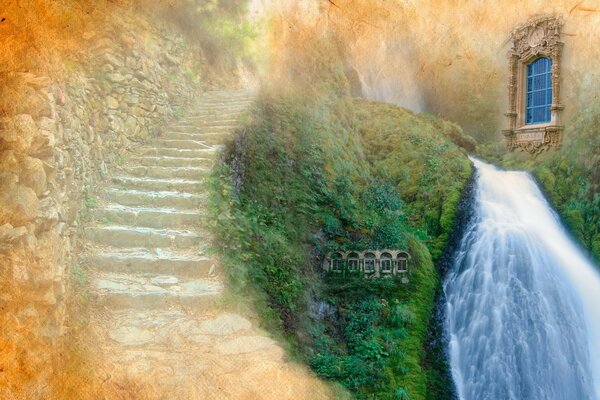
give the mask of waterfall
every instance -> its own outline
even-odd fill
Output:
[[[472,158],[478,173],[473,216],[466,229],[453,263],[444,283],[446,298],[446,328],[448,333],[450,365],[459,396],[462,400],[553,400],[557,399],[574,400],[600,399],[600,276],[594,266],[571,239],[533,179],[525,172],[501,170]]]

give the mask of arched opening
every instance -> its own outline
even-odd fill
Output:
[[[381,256],[381,273],[384,274],[389,274],[393,273],[393,258],[391,254],[386,252],[383,252]]]
[[[348,254],[347,264],[348,268],[348,271],[352,272],[356,272],[359,271],[360,265],[360,258],[359,254],[355,252],[352,252]]]
[[[406,273],[408,270],[408,254],[403,252],[402,252],[397,255],[397,263],[398,273]]]
[[[528,64],[526,70],[527,77],[526,90],[526,111],[525,120],[526,124],[536,124],[551,122],[552,86],[552,74],[551,70],[552,64],[552,59],[545,57],[541,57]]]
[[[331,263],[332,267],[332,271],[336,273],[341,273],[344,269],[345,265],[345,261],[342,254],[338,252],[337,252],[332,255]]]
[[[364,269],[365,273],[371,274],[376,272],[376,257],[375,253],[367,252],[364,257]]]

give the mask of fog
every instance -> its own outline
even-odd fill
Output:
[[[293,57],[299,48],[289,42],[302,37],[307,47],[313,39],[327,37],[333,38],[343,50],[345,68],[354,93],[370,99],[391,102],[416,111],[429,111],[455,121],[481,139],[498,139],[505,122],[503,114],[506,110],[506,83],[508,79],[508,64],[506,55],[510,47],[510,32],[534,15],[549,14],[561,16],[565,23],[563,30],[564,51],[561,94],[566,123],[573,116],[580,104],[597,97],[595,84],[599,81],[600,51],[597,45],[600,35],[600,2],[585,0],[543,0],[521,1],[421,0],[387,1],[383,0],[285,1],[273,3],[263,0],[252,0],[251,9],[255,13],[261,13],[286,26],[287,32],[272,32],[270,47],[279,51],[278,57]]]

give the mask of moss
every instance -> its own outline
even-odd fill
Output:
[[[504,156],[501,163],[506,167],[524,169],[531,171],[540,183],[548,198],[558,212],[573,235],[589,253],[596,262],[600,262],[600,250],[597,244],[597,238],[600,233],[600,216],[597,212],[600,208],[600,137],[597,133],[597,127],[600,123],[600,102],[596,100],[580,106],[577,114],[566,128],[564,134],[565,139],[562,148],[533,157],[518,153],[511,153]]]
[[[253,299],[266,327],[287,340],[290,351],[313,368],[321,377],[338,382],[352,391],[357,398],[402,399],[428,399],[428,379],[433,379],[425,364],[425,342],[440,279],[434,267],[434,260],[447,244],[462,190],[472,171],[464,150],[455,145],[447,131],[458,129],[429,115],[417,115],[396,106],[351,99],[342,92],[332,93],[327,89],[324,95],[272,92],[265,91],[260,97],[247,123],[226,148],[222,162],[213,175],[211,210],[216,219],[217,246],[228,268],[232,287]],[[412,256],[411,284],[405,285],[394,280],[370,281],[363,280],[334,281],[319,273],[319,260],[325,253],[340,249],[386,248],[408,248]],[[323,315],[315,315],[315,308],[333,310]]]
[[[367,158],[372,163],[373,173],[392,182],[398,189],[404,202],[408,204],[408,217],[422,239],[427,241],[435,261],[441,255],[448,241],[448,236],[455,220],[455,214],[460,197],[465,184],[472,172],[472,167],[464,150],[452,144],[452,138],[447,135],[446,129],[459,130],[455,125],[439,120],[427,114],[416,114],[392,105],[357,100],[359,127]]]

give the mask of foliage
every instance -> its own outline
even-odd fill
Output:
[[[596,262],[600,262],[600,197],[600,136],[597,131],[600,124],[600,104],[598,100],[581,102],[576,116],[567,126],[564,133],[564,144],[559,150],[545,153],[533,159],[520,153],[506,155],[503,160],[504,165],[510,167],[526,168],[532,172],[539,181],[553,204],[574,236],[589,253]]]
[[[218,66],[232,68],[240,58],[249,57],[250,44],[257,34],[254,28],[249,22],[244,20],[244,14],[246,10],[247,2],[243,0],[184,0],[175,2],[168,0],[157,0],[149,8],[147,1],[133,0],[139,10],[145,10],[149,9],[161,18],[175,23],[184,34],[188,36],[191,43],[197,43],[202,50],[208,62],[213,68]]]
[[[427,241],[435,260],[442,253],[455,220],[455,214],[465,182],[472,173],[470,162],[466,158],[464,152],[449,141],[462,143],[469,147],[473,140],[462,132],[456,125],[436,119],[428,114],[417,114],[391,105],[357,100],[359,128],[365,149],[365,154],[371,163],[376,174],[394,183],[407,207],[408,218],[419,233],[419,237]]]
[[[250,120],[227,147],[212,179],[211,213],[216,217],[217,246],[227,266],[232,287],[255,298],[265,324],[270,329],[284,332],[297,353],[322,377],[339,382],[360,398],[401,399],[425,399],[427,390],[427,375],[423,370],[424,343],[439,280],[429,250],[422,242],[428,243],[433,254],[444,247],[461,191],[471,172],[470,164],[464,153],[448,137],[434,117],[416,115],[394,106],[350,100],[345,96],[328,90],[322,95],[285,94],[266,90],[257,101]],[[413,258],[410,285],[402,284],[396,280],[366,281],[360,278],[338,281],[328,279],[319,272],[319,258],[329,251],[386,247],[408,249]],[[334,311],[322,314],[314,311],[318,305]]]

